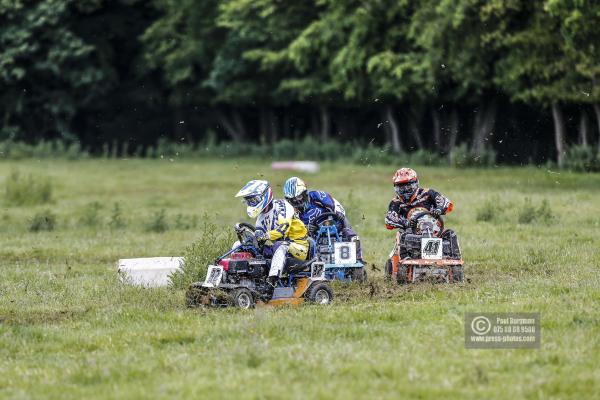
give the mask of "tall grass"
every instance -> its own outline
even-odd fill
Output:
[[[44,210],[35,214],[32,218],[29,223],[28,229],[32,232],[51,231],[55,229],[57,219],[55,214],[49,210]]]
[[[53,187],[51,181],[47,178],[30,174],[24,178],[19,171],[15,169],[9,175],[6,180],[5,187],[5,197],[6,201],[9,205],[22,206],[34,205],[50,203],[52,200]]]
[[[206,274],[208,265],[212,264],[217,258],[228,251],[234,243],[236,239],[233,227],[223,226],[218,225],[210,220],[204,214],[202,221],[198,239],[184,249],[184,255],[185,263],[182,268],[172,275],[171,279],[173,287],[181,289],[194,282],[203,280]]]

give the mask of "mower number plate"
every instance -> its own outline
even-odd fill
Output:
[[[356,242],[334,242],[334,262],[337,264],[352,264],[356,263]]]
[[[202,286],[205,287],[218,287],[221,282],[222,277],[223,273],[223,267],[219,266],[209,266],[205,280]]]
[[[421,238],[421,253],[422,259],[432,259],[437,260],[442,259],[443,246],[442,245],[442,238]]]
[[[325,265],[321,262],[314,262],[311,267],[311,278],[316,279],[323,279],[325,276]]]

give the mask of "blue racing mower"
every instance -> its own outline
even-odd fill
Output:
[[[317,259],[324,263],[326,280],[338,280],[348,282],[358,282],[362,283],[366,282],[367,276],[367,272],[365,266],[362,261],[358,259],[358,250],[359,240],[344,241],[342,236],[343,216],[330,212],[322,214],[315,219],[314,225],[317,226],[316,232],[312,234],[315,242],[315,250]]]

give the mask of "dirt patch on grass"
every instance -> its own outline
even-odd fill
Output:
[[[457,284],[451,284],[424,282],[402,285],[379,277],[377,278],[370,278],[365,284],[353,283],[349,284],[335,281],[332,284],[334,291],[334,297],[336,302],[343,303],[356,301],[371,300],[383,301],[391,299],[402,299],[409,296],[413,299],[417,297],[430,297],[438,295],[442,292],[451,292],[463,289],[470,286],[468,282]]]

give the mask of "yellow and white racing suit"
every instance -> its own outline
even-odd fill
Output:
[[[309,248],[307,230],[304,224],[297,216],[293,207],[285,201],[277,198],[268,212],[262,213],[258,217],[256,223],[256,230],[264,232],[267,239],[274,243],[273,249],[274,251],[269,276],[279,276],[285,265],[286,258],[288,254],[299,260],[306,260],[308,255]]]

